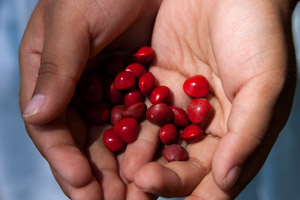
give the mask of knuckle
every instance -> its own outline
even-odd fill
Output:
[[[59,72],[61,71],[61,67],[57,64],[53,62],[49,61],[44,61],[41,63],[41,67],[40,67],[38,75],[40,76],[47,75],[52,75],[50,76],[54,75],[55,76],[60,74]]]
[[[38,76],[39,78],[43,77],[43,79],[47,80],[51,79],[52,80],[65,80],[72,83],[74,85],[76,85],[78,81],[76,75],[72,73],[68,73],[68,70],[63,66],[52,61],[42,61],[41,66],[39,69]]]

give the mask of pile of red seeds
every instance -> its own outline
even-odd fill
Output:
[[[199,141],[204,137],[204,132],[200,125],[208,116],[210,109],[209,101],[205,97],[209,91],[209,84],[206,78],[200,74],[189,78],[184,82],[183,87],[184,92],[192,98],[187,108],[187,113],[184,109],[168,104],[171,93],[170,89],[166,86],[160,85],[156,85],[156,80],[152,73],[147,70],[147,65],[151,62],[155,55],[154,50],[147,46],[143,46],[133,54],[132,60],[127,66],[121,56],[116,56],[109,58],[106,64],[105,70],[99,73],[87,74],[81,78],[78,85],[79,99],[84,102],[81,107],[85,117],[90,123],[98,125],[107,123],[111,123],[114,127],[104,131],[103,138],[105,144],[111,151],[121,151],[125,149],[127,143],[132,143],[137,139],[139,131],[139,123],[145,120],[147,120],[161,127],[159,133],[159,137],[164,146],[163,155],[167,161],[172,161],[185,160],[189,157],[187,151],[181,146],[175,143],[180,138],[190,143],[194,143]],[[148,97],[152,105],[148,108],[144,101]]]

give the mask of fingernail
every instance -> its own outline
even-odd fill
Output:
[[[34,95],[29,103],[25,109],[23,115],[24,118],[31,116],[37,113],[41,112],[46,101],[46,96],[42,95]]]
[[[241,168],[238,166],[236,166],[232,168],[227,175],[223,180],[224,188],[227,190],[231,189],[234,184],[235,184],[238,179],[239,176],[241,172]]]

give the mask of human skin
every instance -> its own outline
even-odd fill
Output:
[[[158,1],[95,1],[86,2],[82,0],[66,1],[43,1],[38,3],[25,32],[20,48],[20,72],[21,76],[20,103],[27,131],[37,148],[49,163],[54,175],[64,192],[72,199],[153,199],[158,195],[167,197],[180,196],[190,196],[186,199],[234,199],[253,178],[263,164],[279,133],[287,120],[292,102],[296,77],[290,29],[290,10],[295,5],[287,1],[259,0],[190,1],[164,0],[162,4]],[[125,152],[116,157],[104,146],[101,135],[105,127],[87,126],[73,108],[68,107],[76,85],[89,59],[93,58],[100,53],[131,50],[142,44],[148,43],[152,46],[156,53],[156,59],[150,69],[160,84],[168,86],[174,94],[172,104],[186,109],[190,99],[183,93],[182,86],[185,79],[196,74],[203,74],[210,83],[211,91],[208,97],[214,114],[205,125],[206,137],[200,142],[185,146],[190,156],[189,161],[166,163],[160,158],[151,163],[159,145],[157,134],[160,128],[147,121],[143,122],[138,140],[127,147]],[[34,100],[36,107],[28,106],[33,94],[38,96]],[[158,14],[152,31],[152,27],[157,10]],[[225,178],[231,169],[230,178]]]

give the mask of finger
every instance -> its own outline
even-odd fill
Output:
[[[184,199],[189,200],[228,200],[233,199],[233,197],[230,193],[229,191],[225,191],[220,188],[214,181],[213,177],[211,173],[208,174],[208,175],[204,177],[204,178],[194,191],[192,192],[193,193],[186,198]]]
[[[33,77],[37,77],[35,89],[33,96],[24,111],[23,115],[25,120],[32,123],[45,123],[50,121],[59,115],[69,102],[73,94],[77,82],[89,57],[90,44],[89,25],[82,15],[79,14],[72,4],[65,5],[62,3],[52,3],[55,5],[48,6],[43,17],[44,21],[44,38],[43,49],[41,53],[41,64],[39,68],[32,72]],[[74,31],[75,27],[77,31]]]
[[[136,141],[130,144],[128,144],[122,160],[121,163],[121,172],[124,177],[128,182],[132,182],[135,173],[140,167],[149,162],[152,161],[157,149],[159,144],[159,140],[158,135],[159,127],[150,123],[150,122],[146,120],[146,121],[142,122],[140,126],[140,132],[138,137]]]
[[[102,194],[102,189],[99,184],[98,181],[94,178],[91,182],[91,183],[85,186],[81,187],[75,187],[71,185],[71,184],[67,182],[62,178],[60,176],[55,170],[52,170],[52,172],[56,180],[61,188],[65,194],[67,196],[71,199],[87,199],[85,200],[103,199]]]
[[[273,78],[276,77],[276,73],[266,73],[256,78],[253,79],[243,86],[234,99],[228,121],[228,131],[220,141],[215,153],[212,168],[216,183],[223,189],[229,189],[236,183],[242,172],[245,176],[245,170],[250,168],[247,164],[252,155],[255,156],[256,162],[256,166],[252,166],[253,170],[248,174],[246,179],[250,181],[256,174],[266,158],[280,131],[288,115],[289,109],[280,111],[280,113],[276,110],[281,88],[281,84]],[[258,149],[263,146],[266,148],[258,154]],[[258,84],[264,86],[257,88]]]
[[[87,128],[85,120],[79,114],[75,109],[69,107],[67,110],[67,122],[71,134],[75,142],[77,147],[82,151],[84,151],[84,150],[86,143]]]
[[[58,119],[48,124],[43,126],[39,126],[27,125],[27,129],[29,134],[37,148],[53,168],[60,176],[63,179],[70,184],[75,187],[82,187],[86,185],[90,184],[93,178],[91,171],[89,162],[82,153],[80,149],[76,146],[75,142],[64,120]]]
[[[186,161],[177,161],[168,163],[165,165],[159,164],[158,162],[154,162],[147,164],[139,169],[136,173],[134,177],[134,182],[138,188],[140,188],[142,191],[152,193],[164,197],[174,197],[185,196],[191,193],[205,176],[208,174],[211,168],[211,162],[214,150],[219,140],[211,136],[206,136],[204,139],[197,143],[188,145],[187,149],[189,153],[189,159]]]
[[[127,187],[126,200],[137,200],[135,199],[144,200],[156,200],[157,198],[157,196],[153,194],[144,192],[140,190],[140,189],[136,187],[135,183],[131,183],[127,185]]]
[[[34,10],[28,23],[21,42],[19,50],[20,74],[20,103],[21,111],[23,112],[26,106],[29,102],[33,93],[36,81],[37,75],[41,60],[40,52],[42,52],[44,35],[43,28],[44,25],[43,20],[43,6],[40,0],[39,2]]]
[[[116,155],[105,146],[103,139],[102,134],[107,127],[91,126],[89,134],[87,140],[87,149],[86,149],[89,159],[91,163],[93,172],[98,181],[101,185],[103,189],[103,193],[104,199],[118,199],[120,200],[125,199],[126,193],[126,188],[119,175],[119,167],[117,162]]]

